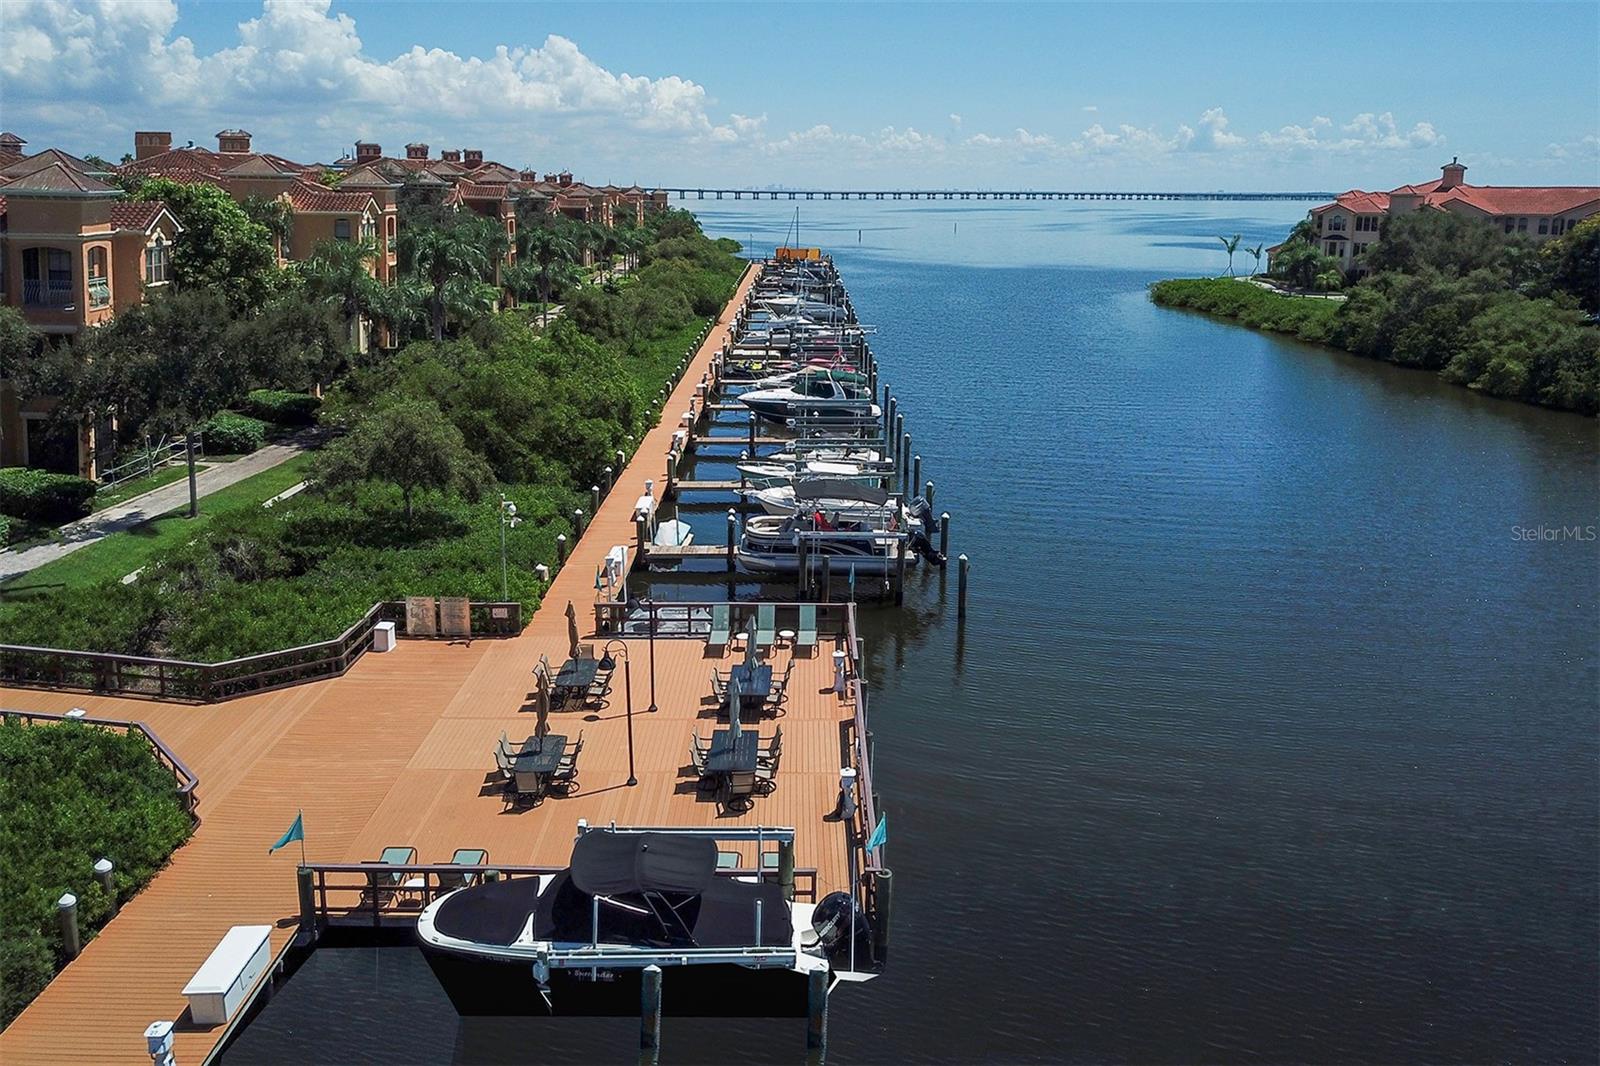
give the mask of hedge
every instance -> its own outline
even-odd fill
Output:
[[[89,940],[110,915],[111,900],[93,878],[92,864],[103,856],[114,863],[113,886],[122,898],[140,889],[188,836],[193,825],[178,798],[173,776],[157,759],[143,737],[75,723],[26,727],[13,720],[0,724],[0,862],[0,1026],[7,1024],[44,988],[64,960],[55,902],[67,890],[78,896],[80,929]]]
[[[211,454],[240,454],[252,452],[262,447],[266,439],[266,423],[261,420],[229,411],[222,411],[215,415],[201,427],[201,434],[205,449]]]
[[[322,403],[321,397],[303,393],[265,389],[257,389],[249,392],[245,408],[246,412],[253,417],[279,425],[307,425],[315,423]]]
[[[57,524],[88,515],[97,487],[95,483],[85,478],[35,469],[11,467],[0,469],[0,513],[15,517]]]

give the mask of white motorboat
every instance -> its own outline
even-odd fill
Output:
[[[740,394],[737,399],[759,417],[775,421],[804,420],[815,423],[822,422],[854,423],[882,417],[881,411],[864,385],[840,382],[831,371],[804,372],[794,384],[772,389],[758,389]]]
[[[769,515],[787,516],[802,511],[822,513],[831,522],[853,519],[898,518],[900,528],[909,528],[913,520],[897,498],[878,488],[846,480],[816,479],[744,490],[743,495],[745,499],[760,506]]]
[[[819,478],[832,480],[849,481],[868,486],[878,486],[889,471],[879,464],[806,458],[792,462],[780,462],[760,459],[741,461],[735,464],[737,471],[755,487],[763,487]]]
[[[850,570],[863,575],[885,575],[897,566],[903,543],[911,540],[915,532],[897,528],[894,516],[875,515],[831,521],[822,515],[801,513],[785,517],[766,515],[751,516],[746,522],[736,553],[738,565],[747,572],[762,574],[797,574],[802,564],[802,543],[809,564],[820,566],[825,557],[836,572]],[[905,551],[906,565],[915,565],[918,555],[907,542]]]

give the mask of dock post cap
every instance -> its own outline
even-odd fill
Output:
[[[70,892],[66,892],[58,899],[58,909],[65,910],[75,907],[78,901],[76,896]]]
[[[112,872],[114,865],[108,858],[102,858],[93,863],[93,871],[97,874],[103,875]]]
[[[87,716],[87,712],[84,708],[78,707],[74,707],[65,713],[65,717],[69,718],[80,719]]]
[[[150,1023],[144,1032],[147,1054],[157,1066],[170,1066],[173,1062],[172,1051],[174,1022],[163,1020]]]

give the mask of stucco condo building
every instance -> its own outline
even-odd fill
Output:
[[[1323,252],[1338,259],[1347,272],[1362,273],[1359,257],[1378,238],[1381,222],[1388,216],[1422,210],[1441,210],[1476,219],[1539,242],[1563,235],[1582,220],[1600,212],[1600,187],[1568,186],[1479,186],[1466,183],[1466,166],[1455,159],[1442,166],[1440,178],[1423,184],[1409,184],[1384,192],[1353,189],[1310,211],[1318,245]]]

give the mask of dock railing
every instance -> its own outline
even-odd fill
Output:
[[[127,733],[137,733],[150,745],[157,760],[174,775],[178,798],[197,827],[200,821],[198,810],[198,794],[199,778],[146,723],[77,715],[7,709],[0,708],[0,720],[17,721],[26,726],[74,722],[86,725],[108,728]]]
[[[313,920],[319,927],[348,926],[380,928],[387,924],[415,922],[418,913],[442,895],[467,883],[477,884],[488,878],[504,880],[562,873],[565,867],[532,865],[367,862],[339,864],[309,864],[302,868],[310,873],[312,914],[302,914],[302,921]],[[818,873],[815,868],[795,869],[795,899],[816,902]],[[717,876],[778,878],[776,869],[718,869]]]
[[[735,635],[745,631],[761,606],[775,607],[775,629],[799,632],[800,607],[815,607],[818,640],[843,638],[848,631],[854,605],[846,602],[823,603],[696,601],[631,599],[627,601],[600,600],[594,603],[596,634],[647,639],[653,627],[655,639],[705,639],[711,631],[713,608],[729,607],[730,632]]]
[[[397,634],[407,637],[405,604],[397,602],[378,602],[344,632],[331,640],[212,663],[107,653],[0,644],[0,684],[81,691],[102,694],[207,703],[344,674],[371,646],[374,627],[383,620],[395,623]],[[471,603],[471,637],[514,636],[521,628],[521,604],[517,602]]]

